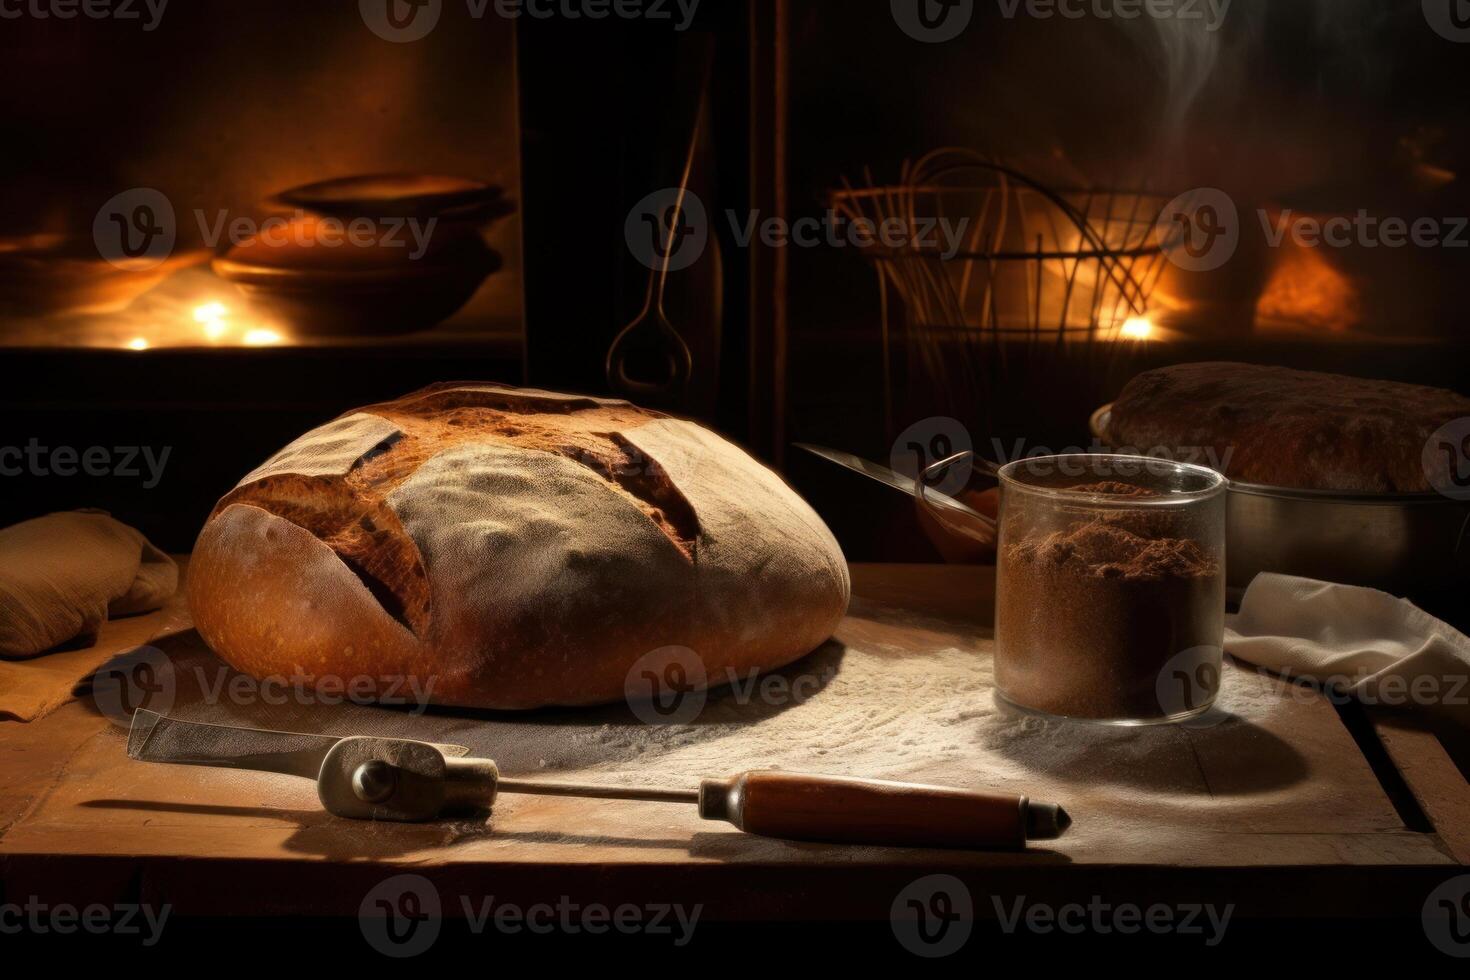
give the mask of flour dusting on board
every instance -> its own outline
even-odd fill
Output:
[[[494,758],[506,775],[686,788],[704,778],[763,768],[914,781],[1069,800],[1088,792],[1199,802],[1224,791],[1271,792],[1300,778],[1300,761],[1259,724],[1289,704],[1276,686],[1245,670],[1229,668],[1216,713],[1201,726],[1124,729],[1050,721],[1017,713],[994,701],[989,630],[970,621],[921,615],[903,607],[857,598],[834,640],[796,663],[769,675],[737,675],[733,684],[711,693],[699,714],[686,724],[644,724],[626,704],[522,713],[434,709],[425,714],[354,705],[236,703],[196,688],[196,678],[216,676],[218,663],[193,633],[160,642],[174,667],[177,691],[173,714],[184,719],[280,730],[411,738],[466,745],[476,755]]]
[[[602,759],[592,767],[614,781],[681,785],[708,776],[755,768],[817,771],[829,774],[932,781],[968,787],[1023,790],[1044,773],[1063,779],[1080,768],[1136,767],[1161,754],[1176,757],[1189,740],[1207,740],[1237,727],[1228,714],[1250,713],[1255,695],[1228,687],[1221,699],[1223,724],[1192,729],[1130,729],[1061,723],[1021,714],[994,701],[990,639],[975,629],[855,599],[848,621],[834,642],[780,673],[772,690],[798,693],[784,700],[761,697],[761,686],[741,677],[736,688],[713,693],[693,724],[657,726],[607,724],[576,733],[580,756]],[[933,635],[934,647],[915,650],[914,635]],[[886,641],[890,630],[904,630],[905,646]]]

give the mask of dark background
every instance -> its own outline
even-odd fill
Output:
[[[754,8],[738,0],[703,0],[693,31],[648,22],[470,21],[448,0],[440,27],[426,41],[391,46],[365,30],[353,3],[200,0],[171,4],[157,32],[105,21],[6,21],[0,35],[0,117],[11,138],[0,167],[0,233],[85,227],[101,201],[127,186],[156,185],[187,206],[250,208],[264,193],[331,174],[401,169],[460,173],[503,183],[520,212],[497,228],[497,248],[516,258],[476,296],[470,334],[413,345],[144,352],[0,347],[0,445],[172,447],[164,482],[152,491],[127,478],[6,478],[0,482],[0,524],[71,506],[103,506],[173,550],[187,549],[213,502],[251,468],[298,433],[354,407],[448,378],[482,378],[600,392],[608,342],[638,312],[649,272],[628,254],[622,223],[634,201],[677,180],[707,70],[710,83],[692,183],[713,213],[766,205],[754,190],[777,120],[752,90],[773,65],[752,54]],[[1464,171],[1470,52],[1427,29],[1418,0],[1237,0],[1210,51],[1175,60],[1149,23],[1005,19],[985,0],[960,40],[925,46],[901,34],[884,0],[790,0],[786,74],[789,111],[780,161],[790,217],[820,214],[841,180],[895,180],[902,162],[944,144],[1003,156],[1051,183],[1083,186],[1222,187],[1247,206],[1446,215],[1470,213],[1460,180],[1426,193],[1411,180],[1416,164]],[[994,371],[995,387],[982,404],[945,390],[899,355],[893,424],[884,417],[874,268],[852,249],[787,249],[785,359],[761,342],[773,328],[756,269],[768,256],[732,243],[722,219],[705,257],[670,283],[670,318],[696,351],[695,384],[679,410],[697,416],[779,464],[833,526],[851,558],[933,558],[903,499],[788,452],[792,440],[821,441],[886,462],[897,429],[938,414],[960,418],[983,450],[993,438],[1061,447],[1086,443],[1086,417],[1139,369],[1156,363],[1226,357],[1469,388],[1463,294],[1466,252],[1413,252],[1354,270],[1377,292],[1393,295],[1405,311],[1354,336],[1258,337],[1247,320],[1200,323],[1189,341],[1129,350],[1102,361],[1027,355],[998,366],[984,348],[956,342],[952,355]]]

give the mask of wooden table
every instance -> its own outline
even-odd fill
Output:
[[[1226,687],[1249,716],[1209,730],[1169,729],[1127,739],[1087,726],[990,728],[982,739],[965,712],[934,717],[923,705],[895,704],[883,720],[896,732],[946,725],[954,743],[928,755],[911,746],[901,773],[966,785],[986,784],[1064,801],[1077,820],[1067,837],[1023,853],[969,853],[798,845],[748,837],[672,806],[507,796],[490,824],[370,825],[337,819],[319,810],[311,783],[280,776],[133,763],[124,757],[124,734],[82,698],[32,723],[0,722],[0,862],[7,894],[71,902],[145,900],[171,903],[178,915],[356,914],[365,893],[385,878],[407,871],[430,878],[444,895],[493,893],[526,904],[569,896],[582,903],[698,902],[707,919],[886,919],[898,890],[924,874],[955,874],[977,894],[976,915],[995,914],[980,894],[1056,902],[1098,894],[1116,902],[1230,902],[1242,917],[1417,915],[1429,891],[1470,864],[1470,789],[1439,740],[1398,720],[1342,711],[1316,696],[1232,665]],[[854,569],[855,603],[826,657],[833,675],[817,697],[850,697],[874,662],[890,673],[963,660],[974,665],[977,712],[989,674],[991,569],[862,565]],[[832,748],[813,748],[812,767],[842,768],[840,738]],[[550,715],[547,726],[577,732],[576,712]],[[663,760],[718,744],[719,740],[663,751]],[[739,756],[739,730],[720,730]],[[503,717],[477,716],[469,725],[506,723]],[[985,765],[1005,759],[988,780]],[[776,725],[779,712],[756,722]]]

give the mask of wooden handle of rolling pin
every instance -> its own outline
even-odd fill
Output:
[[[748,833],[781,839],[871,845],[979,849],[1024,848],[1027,839],[1052,839],[1059,836],[1072,821],[1058,805],[1033,803],[1022,797],[981,793],[942,787],[873,780],[752,770],[725,780],[705,780],[700,787],[699,808],[702,818],[726,820]]]

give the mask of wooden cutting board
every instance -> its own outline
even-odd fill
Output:
[[[1173,888],[1199,902],[1215,887],[1264,914],[1284,913],[1310,891],[1324,910],[1362,900],[1411,906],[1470,859],[1470,790],[1436,739],[1399,723],[1366,723],[1365,749],[1331,703],[1237,665],[1227,667],[1223,717],[1205,726],[1118,730],[1051,723],[1006,714],[990,692],[992,570],[949,567],[862,566],[854,569],[855,602],[833,643],[754,688],[742,677],[689,724],[652,731],[624,708],[518,714],[433,712],[423,716],[368,707],[209,702],[198,695],[226,671],[189,632],[158,643],[182,671],[174,713],[199,719],[329,732],[400,733],[467,744],[519,775],[688,785],[693,778],[767,766],[904,779],[1009,791],[1063,802],[1077,822],[1064,839],[1024,853],[962,853],[794,844],[748,837],[677,806],[506,796],[489,822],[370,826],[322,813],[311,782],[276,775],[140,764],[125,759],[124,733],[82,700],[32,724],[0,723],[0,748],[8,778],[0,784],[0,855],[8,887],[75,901],[146,891],[186,912],[226,914],[265,902],[270,912],[355,912],[364,887],[406,867],[453,888],[492,878],[503,895],[575,894],[590,900],[691,891],[718,916],[884,916],[895,889],[925,869],[941,869],[996,887],[1023,887],[1032,895],[1105,887],[1111,895],[1163,896]],[[1304,876],[1288,891],[1281,876]],[[772,899],[750,903],[754,887]]]

